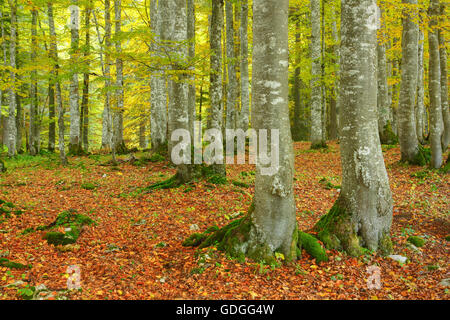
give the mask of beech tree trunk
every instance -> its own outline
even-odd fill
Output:
[[[29,134],[30,138],[29,142],[30,150],[30,155],[36,155],[39,151],[40,144],[39,137],[39,125],[38,112],[37,79],[37,72],[34,68],[31,73],[31,88],[30,93],[31,97],[30,102],[30,132]],[[36,9],[32,9],[31,12],[32,17],[31,38],[31,59],[32,63],[36,64],[37,52],[37,15],[38,13]]]
[[[108,150],[112,149],[112,121],[111,98],[111,70],[111,59],[110,55],[111,43],[111,13],[110,0],[105,0],[105,29],[104,42],[105,60],[104,69],[105,83],[104,87],[105,97],[104,107],[102,117],[102,149]]]
[[[323,134],[322,129],[323,129],[322,98],[322,86],[321,75],[322,71],[321,62],[321,34],[320,11],[320,0],[310,0],[311,12],[311,38],[310,47],[312,63],[311,72],[312,79],[311,82],[311,138],[311,148],[318,148],[326,146],[326,142],[323,138]]]
[[[425,112],[424,97],[424,48],[423,44],[424,38],[423,30],[419,30],[419,36],[418,59],[418,69],[417,88],[416,111],[416,128],[418,141],[422,144],[425,144],[424,137],[425,137],[424,132],[424,127],[427,120]]]
[[[415,110],[415,101],[417,86],[418,62],[418,43],[419,27],[414,19],[417,19],[418,10],[417,5],[417,0],[403,0],[403,3],[408,5],[405,9],[405,16],[403,20],[402,49],[402,62],[401,83],[398,114],[398,133],[401,152],[401,160],[413,164],[421,164],[418,158],[419,151],[416,127]]]
[[[83,75],[83,88],[81,106],[81,110],[80,114],[82,121],[80,121],[81,134],[80,134],[84,151],[88,152],[89,148],[89,104],[90,70],[90,64],[89,60],[90,50],[90,27],[91,5],[90,0],[87,4],[85,11],[85,45],[83,55],[84,57],[85,71]]]
[[[152,151],[160,153],[167,151],[162,149],[167,148],[167,103],[166,78],[163,70],[155,70],[151,76],[151,139]],[[156,0],[152,0],[150,12],[151,16],[151,28],[155,38],[153,47],[155,57],[161,56],[163,47],[161,43],[160,44],[162,31],[161,26],[161,20],[163,17],[164,13],[161,8],[163,7],[162,3]]]
[[[17,102],[16,89],[16,72],[15,74],[16,67],[16,43],[17,7],[17,3],[13,0],[9,0],[10,9],[11,13],[10,30],[10,65],[11,69],[10,74],[10,83],[11,83],[9,91],[9,108],[7,124],[7,131],[8,133],[7,138],[8,156],[12,157],[16,155],[16,141],[17,137],[16,116],[16,108]]]
[[[239,127],[246,132],[249,126],[250,104],[249,81],[248,53],[248,0],[241,0],[240,32],[240,67],[241,103],[241,107],[239,115]]]
[[[236,129],[237,97],[237,92],[238,86],[235,63],[234,23],[233,3],[227,0],[225,5],[226,17],[226,59],[228,79],[227,85],[226,112],[226,129]]]
[[[441,79],[441,103],[443,122],[444,126],[443,130],[442,143],[442,151],[445,153],[447,149],[450,142],[450,113],[448,99],[448,88],[447,55],[447,50],[445,36],[443,30],[439,28],[438,32],[439,48],[440,63]],[[445,17],[445,3],[440,3],[440,17],[443,18]]]
[[[79,57],[79,24],[80,20],[79,13],[78,0],[72,0],[72,6],[70,7],[71,15],[70,27],[71,31],[71,49],[70,53],[71,67],[71,77],[69,101],[70,107],[70,130],[69,153],[72,154],[79,154],[81,151],[80,124],[79,97],[78,69]]]
[[[429,24],[428,40],[429,44],[429,90],[430,104],[429,108],[430,116],[430,136],[431,158],[431,166],[434,168],[440,168],[443,162],[442,137],[444,131],[441,101],[441,80],[440,57],[439,51],[438,28],[439,0],[431,0],[429,10],[430,19]]]
[[[322,217],[315,227],[319,237],[329,248],[345,250],[349,254],[355,256],[362,254],[361,247],[380,251],[385,254],[390,253],[392,247],[389,235],[392,218],[392,198],[378,133],[377,106],[377,75],[376,71],[377,59],[377,6],[375,0],[343,0],[341,6],[341,91],[340,135],[341,139],[340,145],[343,177],[340,196],[329,213]]]
[[[50,48],[49,52],[50,58],[52,62],[52,68],[50,82],[51,85],[55,86],[56,95],[56,99],[58,118],[58,141],[60,157],[60,160],[63,165],[67,164],[67,160],[65,150],[65,142],[64,138],[65,134],[64,109],[62,99],[61,87],[59,77],[58,49],[57,48],[57,39],[54,22],[53,7],[52,3],[49,1],[47,4],[49,25],[50,33]]]

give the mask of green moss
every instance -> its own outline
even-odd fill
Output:
[[[166,160],[164,156],[158,153],[154,153],[150,158],[148,158],[149,161],[154,163],[159,162],[164,162]]]
[[[11,261],[5,258],[0,258],[0,266],[12,269],[29,269],[33,266],[29,265],[25,265],[20,263],[14,262]]]
[[[233,185],[234,185],[238,187],[247,188],[251,187],[250,186],[249,184],[239,181],[235,180],[232,181]]]
[[[98,186],[93,183],[87,182],[85,184],[84,182],[81,186],[82,189],[89,190],[95,190],[97,187]]]
[[[386,256],[392,254],[393,251],[393,247],[391,239],[389,235],[390,234],[385,233],[379,241],[379,250],[383,256]]]
[[[59,245],[64,245],[76,243],[81,231],[82,230],[75,226],[72,226],[69,231],[65,232],[66,233],[60,232],[48,232],[44,235],[43,239],[47,240],[48,243],[56,246]]]
[[[208,177],[207,182],[217,185],[223,185],[227,184],[227,178],[225,176],[217,174],[215,174]]]
[[[447,235],[445,238],[446,241],[450,241],[450,235]]]
[[[299,231],[298,234],[298,243],[300,243],[302,248],[303,248],[319,263],[323,261],[328,261],[328,257],[325,250],[320,244],[318,240],[313,236],[309,234]]]
[[[393,131],[390,121],[389,120],[385,126],[384,126],[383,130],[380,134],[380,138],[381,144],[388,145],[394,145],[398,143],[398,138],[394,132]]]
[[[325,141],[321,141],[317,143],[311,145],[311,149],[315,150],[320,149],[328,149],[328,147]]]
[[[431,162],[431,150],[430,148],[426,148],[421,145],[419,145],[418,150],[418,152],[415,157],[410,163],[413,164],[421,166],[424,166]]]
[[[411,236],[406,240],[415,246],[417,247],[421,247],[425,244],[425,240],[423,238],[416,236]]]

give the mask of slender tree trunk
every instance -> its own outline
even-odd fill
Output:
[[[116,57],[116,90],[115,94],[116,106],[113,112],[113,151],[114,155],[117,153],[123,153],[126,149],[124,144],[123,137],[123,123],[124,101],[123,74],[123,61],[121,56],[122,52],[122,48],[120,39],[121,27],[121,0],[114,0],[115,18],[115,33],[116,39],[115,43]]]
[[[438,31],[437,27],[438,25],[439,5],[439,0],[431,0],[429,10],[430,19],[429,24],[428,40],[429,44],[429,90],[430,104],[429,108],[430,116],[430,135],[431,157],[431,166],[434,168],[440,168],[443,161],[443,153],[441,141],[444,129],[443,122],[441,100],[441,78],[439,46]]]
[[[377,99],[378,121],[378,127],[380,138],[381,144],[394,144],[396,139],[396,138],[392,131],[390,122],[389,117],[389,105],[388,82],[387,68],[386,47],[385,43],[386,37],[384,30],[384,22],[382,28],[380,29],[378,42],[377,49],[378,64],[377,73],[377,84],[378,90]]]
[[[416,111],[416,125],[417,137],[420,143],[423,144],[425,143],[424,138],[424,125],[427,120],[425,112],[424,97],[424,45],[423,47],[424,36],[423,32],[420,28],[419,33],[418,61],[418,73],[417,88]]]
[[[49,80],[51,86],[55,86],[56,92],[56,100],[58,116],[58,142],[59,146],[60,160],[63,165],[67,165],[67,160],[65,150],[65,142],[64,138],[65,134],[64,109],[62,101],[62,97],[61,88],[59,77],[59,65],[58,58],[57,39],[54,22],[53,10],[53,6],[50,0],[47,4],[48,10],[48,15],[50,34],[50,47],[49,54],[53,64],[51,73],[50,82]]]
[[[192,139],[194,136],[194,123],[196,119],[196,98],[195,75],[195,68],[194,64],[195,56],[195,39],[196,41],[195,32],[195,4],[194,0],[187,0],[187,18],[188,22],[187,29],[187,37],[189,41],[189,57],[191,66],[190,67],[190,71],[193,74],[190,76],[188,105],[189,113],[189,126]]]
[[[321,59],[321,36],[320,13],[320,0],[310,0],[311,10],[311,38],[310,47],[312,63],[311,76],[312,76],[311,85],[311,136],[310,138],[312,143],[311,148],[318,148],[326,146],[326,142],[324,141],[322,132],[323,126],[322,102]]]
[[[104,69],[105,83],[104,87],[105,97],[104,107],[102,117],[102,149],[107,150],[112,150],[112,122],[111,99],[111,74],[110,70],[111,66],[111,59],[110,55],[111,45],[111,13],[110,0],[105,0],[105,31],[104,40],[105,62]]]
[[[167,152],[167,101],[166,78],[164,71],[156,70],[151,74],[151,142],[152,150],[157,153],[163,153]],[[161,55],[162,46],[160,42],[161,38],[161,19],[164,14],[161,8],[161,1],[158,6],[158,0],[151,0],[151,7],[150,11],[151,19],[151,28],[155,37],[153,46],[155,59]]]
[[[421,164],[418,158],[419,151],[416,127],[415,112],[415,99],[417,87],[418,61],[418,43],[419,25],[413,20],[417,18],[418,11],[417,4],[417,0],[403,0],[403,3],[408,5],[405,10],[405,16],[403,20],[402,51],[402,62],[401,85],[399,101],[398,120],[398,130],[401,153],[401,160],[413,164]]]
[[[90,68],[89,56],[90,54],[90,25],[91,5],[90,1],[89,1],[85,10],[85,27],[86,31],[85,40],[85,45],[83,54],[84,56],[85,71],[83,77],[83,87],[81,107],[81,112],[80,114],[82,121],[80,121],[80,127],[81,131],[80,136],[82,139],[83,148],[87,153],[89,149],[89,102]]]
[[[3,54],[3,66],[5,67],[5,71],[8,64],[7,59],[7,46],[5,26],[5,20],[6,18],[3,12],[3,6],[0,11],[0,20],[2,44]],[[5,128],[5,120],[2,112],[4,99],[5,97],[4,91],[1,87],[0,90],[0,143],[0,147],[3,151]],[[4,71],[3,70],[2,75],[3,77],[3,72],[6,72]]]
[[[9,91],[9,109],[7,130],[8,134],[7,144],[8,150],[8,156],[12,157],[16,155],[17,132],[16,121],[16,108],[17,104],[16,97],[17,99],[16,92],[17,88],[16,77],[16,43],[17,39],[16,35],[17,17],[17,3],[13,0],[9,0],[10,9],[11,13],[10,32],[10,65],[11,69],[10,74],[10,83],[11,83]]]
[[[330,101],[330,139],[334,140],[338,138],[339,116],[338,118],[339,110],[338,100],[339,94],[339,66],[338,66],[336,70],[336,79],[334,83],[333,90]],[[340,47],[339,41],[339,35],[337,29],[337,24],[338,16],[335,12],[334,18],[332,24],[333,51],[335,64],[339,65]],[[337,12],[336,7],[333,11]]]
[[[39,151],[40,144],[39,137],[38,109],[37,102],[38,104],[37,87],[37,73],[36,69],[37,47],[37,17],[38,13],[35,8],[31,10],[32,19],[31,36],[31,60],[34,65],[31,74],[31,87],[30,112],[30,134],[29,132],[30,140],[30,155],[36,155]]]
[[[226,129],[236,129],[237,94],[238,84],[236,72],[235,60],[234,26],[234,22],[233,3],[227,0],[225,4],[226,18],[226,59],[228,78],[227,88],[226,121]]]
[[[293,88],[294,104],[294,116],[292,132],[292,137],[294,141],[302,141],[305,137],[305,133],[306,129],[302,118],[303,116],[303,104],[301,100],[301,90],[300,65],[301,61],[300,38],[300,24],[299,19],[297,16],[296,25],[295,44],[296,44],[294,52],[295,56],[294,84]]]
[[[385,254],[391,252],[390,229],[392,218],[392,197],[379,139],[377,113],[377,76],[376,72],[377,58],[377,8],[375,0],[343,0],[341,6],[341,97],[341,126],[340,131],[341,141],[340,145],[343,177],[341,193],[330,212],[317,223],[316,228],[319,237],[329,248],[344,249],[348,254],[356,256],[362,253],[361,247],[380,251]]]
[[[223,131],[223,100],[222,65],[222,31],[224,23],[223,20],[223,0],[212,0],[212,11],[210,33],[210,48],[211,52],[210,61],[210,99],[211,103],[208,116],[208,129],[215,129],[221,132]],[[213,167],[215,171],[219,174],[225,175],[225,164],[214,164]]]
[[[440,60],[441,82],[441,103],[442,113],[444,128],[442,139],[442,151],[445,153],[447,149],[450,142],[450,113],[448,99],[448,88],[447,55],[447,50],[445,37],[444,33],[444,29],[438,29],[439,50]],[[440,3],[440,16],[441,18],[445,17],[445,3]]]
[[[70,7],[71,15],[70,30],[71,28],[71,48],[70,57],[72,70],[71,71],[71,76],[69,100],[70,108],[70,132],[69,153],[74,154],[79,154],[81,150],[80,123],[79,96],[78,70],[79,56],[79,24],[80,20],[79,13],[78,0],[72,0],[72,6]]]
[[[238,127],[245,131],[249,128],[250,104],[249,80],[248,51],[248,0],[241,0],[241,6],[240,29],[240,64],[241,102],[241,107],[239,117],[240,125]]]

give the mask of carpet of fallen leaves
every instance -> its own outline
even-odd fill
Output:
[[[236,212],[247,212],[254,189],[253,165],[227,166],[228,182],[239,181],[249,183],[248,188],[230,183],[223,185],[212,185],[207,182],[199,182],[192,188],[186,187],[142,193],[138,189],[170,177],[176,171],[163,162],[137,166],[125,163],[115,170],[109,166],[101,166],[97,157],[70,158],[70,166],[64,168],[57,165],[26,166],[9,171],[1,175],[0,198],[13,203],[25,212],[20,216],[14,216],[0,224],[0,251],[9,251],[8,260],[33,265],[30,270],[11,270],[0,267],[0,299],[20,299],[15,288],[3,286],[21,279],[31,286],[43,284],[50,290],[57,292],[67,288],[68,266],[78,265],[81,271],[81,289],[67,293],[69,299],[449,299],[449,288],[439,284],[443,279],[450,278],[448,249],[450,243],[444,239],[450,232],[449,209],[449,176],[430,171],[423,179],[410,175],[425,169],[399,163],[400,151],[397,147],[383,150],[394,200],[394,213],[392,232],[395,253],[409,257],[404,264],[371,253],[355,259],[337,251],[329,251],[330,261],[318,264],[304,251],[301,259],[293,264],[274,268],[249,261],[243,263],[227,258],[223,253],[211,248],[198,252],[194,249],[181,247],[181,243],[197,225],[201,231],[212,224],[225,225]],[[310,230],[318,219],[329,210],[338,196],[341,172],[338,143],[331,143],[328,151],[309,151],[309,143],[295,143],[296,159],[295,194],[298,226],[302,230]],[[78,240],[78,245],[65,253],[42,240],[43,231],[22,235],[24,229],[51,223],[60,212],[71,208],[89,216],[97,222],[96,226],[86,227]],[[368,289],[369,266],[380,267],[381,289]],[[405,245],[408,235],[417,235],[426,239],[426,245],[416,252]],[[92,191],[82,187],[83,182],[96,185]],[[324,178],[335,187],[326,186]]]

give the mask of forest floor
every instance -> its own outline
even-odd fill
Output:
[[[404,264],[372,253],[355,259],[337,251],[328,251],[331,260],[318,264],[304,250],[301,259],[290,265],[270,266],[248,261],[241,263],[212,248],[200,250],[182,247],[181,242],[198,228],[202,231],[213,224],[226,225],[236,212],[247,212],[254,190],[254,165],[227,166],[228,184],[220,185],[204,182],[169,190],[155,190],[148,194],[139,189],[168,178],[176,171],[165,162],[125,163],[115,167],[99,165],[109,160],[105,154],[69,158],[70,166],[59,167],[56,155],[33,157],[23,155],[14,160],[6,160],[8,171],[0,176],[0,198],[14,205],[24,213],[0,220],[0,258],[32,266],[28,269],[18,270],[0,266],[0,299],[21,299],[43,284],[47,288],[37,296],[52,299],[352,299],[449,299],[449,259],[450,242],[445,239],[450,234],[449,203],[450,189],[448,175],[423,167],[407,166],[400,163],[399,147],[383,146],[394,202],[392,233],[395,254],[409,258]],[[310,230],[320,217],[327,212],[338,197],[341,173],[338,144],[331,142],[329,150],[309,151],[309,143],[295,143],[296,163],[295,196],[299,229]],[[36,231],[22,234],[24,230],[50,224],[62,211],[72,209],[92,218],[97,224],[84,227],[76,245],[55,247],[42,238],[46,231]],[[68,266],[79,266],[82,290],[67,290]],[[381,288],[369,290],[368,281],[374,271],[369,271],[371,266],[378,266]],[[406,245],[409,235],[418,235],[426,240],[425,245],[417,250]]]

